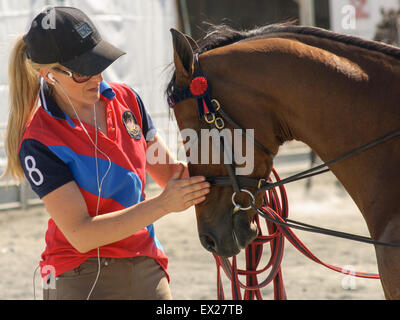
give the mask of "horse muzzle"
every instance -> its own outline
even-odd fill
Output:
[[[222,219],[219,225],[214,223],[212,227],[203,223],[198,224],[200,242],[206,250],[223,257],[230,257],[238,254],[240,250],[247,247],[257,236],[257,228],[248,216],[246,211],[239,210],[234,214],[226,215],[230,218]]]

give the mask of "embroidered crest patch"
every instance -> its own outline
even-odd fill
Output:
[[[126,129],[129,135],[133,138],[137,140],[140,140],[142,135],[142,131],[134,115],[131,111],[125,111],[122,116],[122,119],[124,123]]]

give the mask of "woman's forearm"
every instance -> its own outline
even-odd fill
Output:
[[[75,247],[81,252],[87,252],[98,247],[124,239],[156,221],[168,213],[182,211],[205,200],[205,196],[210,192],[210,184],[206,182],[204,177],[200,176],[183,179],[181,178],[185,171],[184,165],[180,165],[161,194],[155,198],[144,201],[125,209],[92,217],[87,217],[78,224],[77,232],[73,236]]]
[[[77,251],[85,253],[93,249],[125,239],[169,213],[182,211],[205,200],[205,196],[209,191],[210,184],[206,182],[204,177],[194,177],[183,179],[184,166],[180,165],[160,195],[152,199],[146,200],[127,208],[117,211],[103,214],[93,217],[88,214],[86,204],[76,183],[72,181],[62,186],[45,196],[43,200],[47,211],[66,238]]]
[[[75,246],[80,252],[85,253],[91,250],[107,244],[113,243],[126,238],[130,236],[159,219],[167,213],[156,198],[146,200],[126,209],[121,210],[93,217],[87,217],[80,226],[77,231],[77,235],[75,238],[76,245]]]

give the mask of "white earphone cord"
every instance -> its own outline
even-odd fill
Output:
[[[87,136],[94,147],[95,151],[96,175],[98,191],[98,194],[96,210],[96,216],[98,215],[102,185],[109,172],[111,168],[111,160],[109,156],[100,149],[99,149],[97,145],[98,141],[98,130],[97,125],[96,108],[94,104],[94,114],[95,138],[95,143],[93,141],[84,125],[83,124],[71,100],[68,95],[63,88],[52,76],[51,79],[61,90],[67,99],[69,103],[73,109],[76,116],[82,128]],[[100,180],[99,173],[98,161],[97,154],[98,150],[102,155],[106,157],[108,161],[108,167],[103,177]],[[97,283],[100,273],[101,268],[99,247],[97,249],[98,271],[95,280],[87,297],[88,301]],[[35,279],[35,274],[37,269],[36,267],[33,278]],[[35,286],[34,289],[34,299],[36,299],[35,294]]]
[[[95,143],[92,139],[87,131],[87,130],[81,121],[79,116],[72,102],[62,86],[55,80],[54,83],[58,85],[61,89],[63,93],[66,97],[74,111],[75,115],[76,115],[79,122],[84,131],[93,145],[95,150],[96,175],[98,190],[98,196],[96,210],[96,217],[98,213],[100,201],[101,191],[103,183],[110,170],[111,166],[111,160],[108,155],[98,148],[97,144],[98,140],[98,135],[97,120],[95,106],[94,104],[94,111],[95,133],[96,131],[95,138]],[[100,181],[99,176],[99,171],[98,164],[97,151],[104,155],[108,160],[108,167],[104,175]],[[96,277],[96,278],[88,295],[87,300],[89,300],[92,293],[97,283],[100,274],[101,268],[99,248],[97,248],[98,271]]]

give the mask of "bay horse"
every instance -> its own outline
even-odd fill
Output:
[[[311,147],[323,161],[328,161],[400,128],[400,50],[392,46],[351,36],[343,35],[319,28],[299,26],[291,24],[275,24],[248,31],[238,31],[226,26],[213,26],[200,44],[176,30],[171,29],[173,41],[175,71],[167,90],[170,95],[175,90],[190,86],[195,68],[196,59],[207,77],[212,97],[216,98],[227,114],[243,128],[253,128],[255,139],[269,151],[269,155],[254,147],[255,161],[254,169],[250,177],[268,177],[273,167],[273,157],[285,141],[299,140]],[[348,192],[364,217],[372,239],[400,244],[400,199],[399,192],[400,170],[400,139],[397,137],[331,166],[331,170]],[[257,230],[252,221],[256,213],[253,209],[232,214],[232,187],[212,187],[204,202],[195,207],[200,241],[206,249],[218,255],[227,257],[235,255],[256,237]],[[400,299],[400,248],[375,246],[379,272],[386,299]],[[190,98],[179,103],[173,108],[179,129],[191,128],[198,131],[205,126],[196,112],[196,99]],[[190,175],[224,176],[228,174],[225,165],[189,164]],[[245,206],[249,199],[245,193],[241,193],[235,200]],[[262,196],[258,196],[255,201],[260,205]],[[226,128],[234,128],[227,123]],[[247,188],[252,191],[258,188]]]

